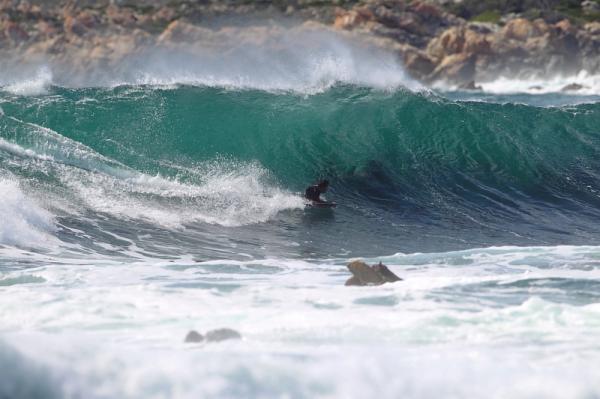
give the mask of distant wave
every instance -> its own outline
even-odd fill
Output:
[[[42,66],[35,70],[32,75],[11,81],[3,87],[0,86],[2,90],[6,91],[13,94],[20,95],[29,96],[45,94],[48,92],[48,89],[51,85],[53,76],[50,68],[46,66]]]
[[[331,32],[318,29],[281,29],[249,39],[243,30],[225,35],[222,42],[214,38],[216,42],[183,44],[175,49],[158,47],[143,50],[108,66],[93,65],[82,70],[76,65],[59,65],[47,62],[36,65],[5,67],[0,77],[0,84],[6,92],[19,95],[31,95],[44,94],[50,85],[66,87],[113,87],[123,85],[147,85],[170,86],[179,84],[234,89],[253,89],[269,91],[281,91],[309,94],[320,93],[337,84],[349,84],[386,90],[401,88],[420,90],[423,86],[407,75],[399,59],[395,54]]]

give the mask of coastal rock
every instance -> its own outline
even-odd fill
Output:
[[[39,20],[35,26],[37,32],[36,39],[39,41],[49,39],[56,36],[59,32],[56,26],[44,20]]]
[[[357,260],[349,263],[347,266],[353,276],[345,282],[345,286],[356,286],[377,285],[381,285],[387,282],[394,282],[402,280],[392,272],[384,265],[380,262],[379,264],[371,266],[368,265],[362,261]]]
[[[416,1],[411,4],[414,10],[418,15],[427,19],[437,19],[441,17],[442,13],[440,9],[434,4],[422,1]]]
[[[204,336],[196,331],[192,330],[187,334],[184,340],[185,343],[191,343],[212,342],[220,342],[225,340],[236,339],[241,339],[241,334],[233,329],[225,328],[221,328],[219,329],[211,330],[207,332]]]
[[[459,85],[465,84],[475,80],[476,62],[476,55],[465,53],[460,53],[447,56],[443,60],[435,69],[429,77],[429,81],[440,80],[444,80],[448,82],[453,82]]]
[[[199,27],[189,23],[179,20],[175,20],[169,24],[162,34],[158,37],[157,42],[163,44],[183,42],[188,42],[188,43],[201,41],[207,33],[207,29]]]
[[[579,91],[587,87],[577,83],[570,83],[572,84],[565,85],[561,90],[561,92],[572,92]]]
[[[491,48],[489,40],[487,34],[482,34],[471,29],[466,29],[464,32],[464,39],[463,52],[469,54],[474,54],[481,55],[489,53]]]
[[[368,8],[364,7],[361,7],[353,9],[347,11],[342,9],[337,9],[336,15],[333,26],[338,29],[344,29],[348,30],[356,27],[374,19],[374,15]]]
[[[132,9],[128,8],[122,8],[112,4],[106,8],[106,15],[111,23],[114,24],[126,27],[132,27],[137,23],[138,19]]]
[[[585,31],[591,35],[600,35],[600,22],[596,21],[595,22],[591,22],[584,25],[584,31]]]
[[[204,337],[201,334],[194,330],[191,330],[186,336],[184,340],[184,342],[189,343],[199,343],[204,341]]]
[[[433,71],[435,67],[434,61],[424,52],[414,48],[410,48],[412,49],[404,51],[403,57],[405,66],[412,76],[417,77],[415,78],[423,79]]]
[[[574,34],[576,33],[576,29],[573,25],[568,19],[565,19],[558,22],[553,26],[558,29],[564,33]]]
[[[235,339],[241,339],[241,334],[233,329],[225,328],[221,328],[219,329],[211,330],[206,333],[206,340],[209,342],[219,342],[224,340]]]
[[[600,21],[582,23],[561,12],[533,20],[524,19],[527,14],[505,14],[500,18],[501,24],[468,21],[451,13],[447,5],[429,0],[367,0],[360,2],[318,2],[303,0],[279,4],[252,2],[187,2],[115,0],[44,1],[40,0],[0,0],[0,61],[13,60],[56,63],[65,71],[93,72],[96,68],[117,67],[132,53],[142,54],[158,45],[166,49],[190,51],[190,49],[217,48],[224,43],[237,45],[270,43],[268,38],[278,34],[274,24],[250,24],[243,26],[224,18],[218,28],[209,28],[210,19],[231,16],[237,21],[246,16],[266,17],[273,20],[287,12],[300,22],[318,24],[322,30],[324,24],[345,36],[353,36],[399,55],[412,76],[426,82],[442,81],[466,88],[473,81],[493,80],[503,75],[514,77],[566,75],[586,71],[591,75],[600,73]],[[595,2],[587,1],[584,11],[593,9]]]
[[[470,81],[470,82],[465,83],[458,86],[459,89],[466,90],[482,90],[482,87],[478,85],[476,85],[474,81]]]
[[[464,27],[452,27],[445,31],[438,37],[431,40],[427,47],[426,53],[433,59],[440,61],[449,55],[461,53],[465,44],[464,31]]]
[[[548,34],[551,30],[551,28],[546,21],[540,18],[533,20],[533,24],[539,36]]]
[[[501,32],[502,36],[507,39],[511,39],[519,41],[525,41],[529,38],[539,36],[542,32],[537,25],[528,20],[524,18],[516,18],[509,21],[504,27]]]
[[[346,280],[346,285],[380,285],[385,283],[385,278],[375,271],[368,265],[361,261],[354,261],[349,263],[347,267],[353,275],[347,282]]]
[[[66,33],[70,35],[81,36],[85,35],[89,31],[94,29],[97,24],[97,17],[86,10],[85,10],[74,16],[68,13],[65,16],[63,26]]]
[[[589,14],[600,13],[600,5],[597,1],[591,0],[585,0],[581,2],[581,7],[584,12],[585,13]]]
[[[5,24],[4,31],[5,36],[14,44],[19,44],[28,40],[29,39],[29,35],[26,30],[22,28],[19,24],[11,21]]]
[[[427,47],[427,55],[441,63],[448,56],[462,53],[467,54],[484,54],[490,52],[490,45],[486,34],[482,34],[463,26],[458,27],[452,27],[445,31],[438,37],[431,40]]]
[[[386,282],[392,282],[401,281],[402,279],[397,276],[385,265],[380,262],[381,263],[371,266],[373,270],[379,274],[384,278]]]

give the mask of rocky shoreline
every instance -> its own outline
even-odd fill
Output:
[[[114,67],[125,58],[155,47],[176,48],[184,43],[200,46],[215,46],[225,40],[251,39],[262,35],[279,34],[274,25],[309,27],[357,37],[393,52],[401,59],[410,75],[427,84],[442,82],[466,89],[476,89],[478,83],[493,80],[501,76],[514,78],[549,77],[558,74],[569,75],[585,71],[592,75],[600,72],[600,22],[574,22],[567,18],[553,22],[539,18],[531,20],[517,15],[508,16],[498,23],[466,21],[433,1],[387,1],[381,0],[316,2],[299,0],[286,2],[208,1],[201,2],[156,0],[152,1],[47,1],[1,0],[0,8],[0,63],[5,66],[41,62],[66,66],[72,71],[88,70],[94,67]],[[573,85],[568,90],[576,91],[579,86]]]

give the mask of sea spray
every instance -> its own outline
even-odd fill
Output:
[[[10,178],[1,177],[0,180],[0,217],[0,245],[30,247],[43,246],[56,241],[52,234],[55,229],[54,218],[52,214],[37,204],[23,192],[18,182]]]
[[[25,78],[11,82],[1,89],[13,94],[29,96],[30,95],[39,95],[46,94],[48,89],[52,82],[53,75],[50,68],[48,66],[44,66],[37,69],[32,77]]]
[[[168,88],[183,84],[249,90],[256,89],[274,92],[285,91],[305,95],[321,93],[337,84],[352,84],[373,87],[383,90],[394,90],[402,87],[411,90],[426,90],[423,86],[406,73],[400,59],[394,52],[373,46],[367,41],[345,34],[314,26],[283,26],[276,25],[268,27],[204,29],[196,40],[179,40],[176,45],[164,46],[159,43],[149,48],[141,47],[113,62],[96,64],[92,61],[85,67],[57,63],[4,65],[5,76],[0,76],[0,86],[4,86],[3,90],[16,95],[36,95],[47,94],[52,86],[76,88],[89,87],[114,87],[126,85],[153,85]]]

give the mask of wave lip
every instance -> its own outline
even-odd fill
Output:
[[[40,67],[33,76],[16,81],[13,82],[3,87],[3,90],[12,94],[27,96],[31,96],[47,94],[49,86],[52,84],[53,76],[52,71],[47,67]]]
[[[73,54],[68,63],[55,60],[41,66],[37,64],[5,67],[5,76],[0,72],[0,86],[5,81],[4,91],[18,95],[32,96],[45,94],[50,84],[72,88],[91,87],[111,87],[127,85],[147,85],[170,86],[181,84],[234,89],[243,89],[310,94],[320,93],[338,84],[348,84],[386,90],[405,88],[412,90],[421,90],[423,86],[408,76],[396,54],[348,35],[333,32],[324,28],[302,26],[289,28],[273,26],[269,27],[227,28],[216,30],[193,27],[189,29],[197,35],[189,40],[181,40],[176,43],[159,43],[155,46],[138,48],[135,53],[124,55],[108,65],[86,59],[87,68],[72,65],[72,60],[83,55]]]

